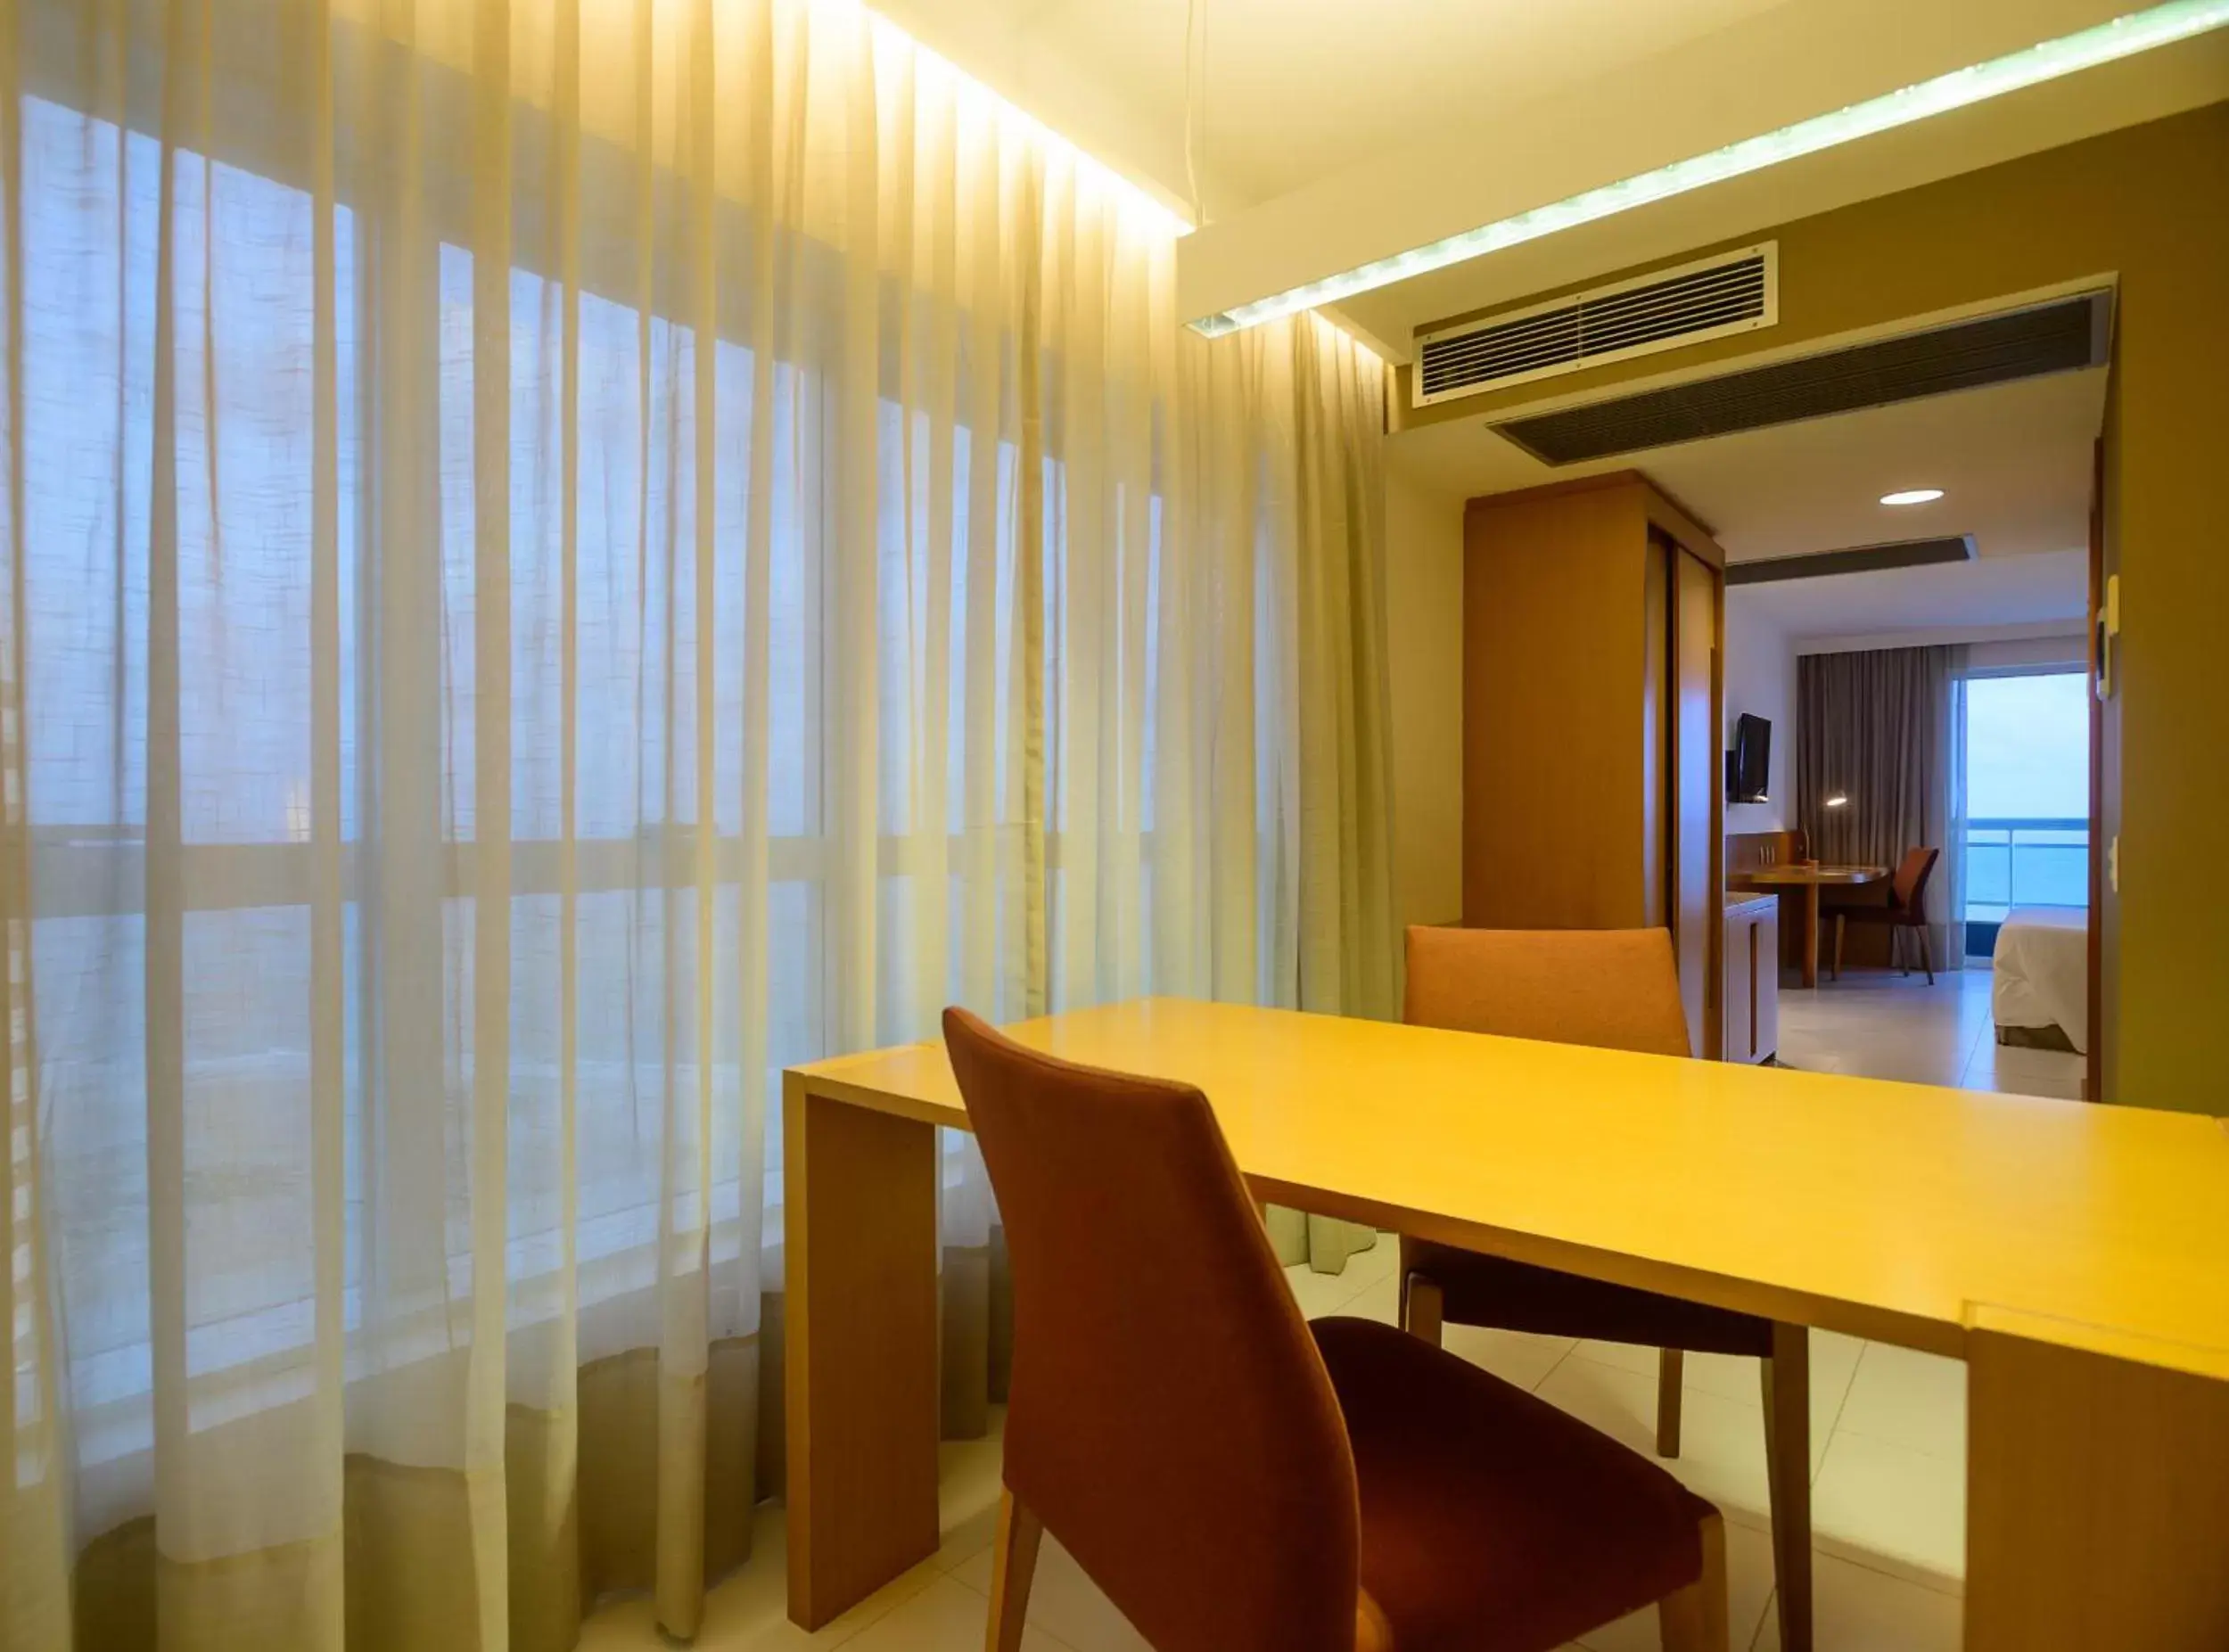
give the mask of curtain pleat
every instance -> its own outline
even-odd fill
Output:
[[[40,1103],[39,1019],[35,990],[31,823],[27,751],[29,575],[26,455],[28,317],[24,305],[25,219],[20,17],[13,8],[0,9],[0,350],[4,350],[4,382],[0,383],[0,542],[9,563],[0,579],[0,1025],[5,1028],[4,1147],[0,1150],[0,1632],[25,1652],[62,1652],[74,1644],[69,1590],[73,1452],[65,1421],[59,1319],[49,1282],[54,1273],[45,1166],[49,1157]]]
[[[1798,662],[1797,814],[1815,857],[1831,862],[1896,867],[1909,849],[1929,845],[1944,851],[1925,898],[1938,968],[1962,967],[1962,898],[1958,888],[1956,823],[1962,816],[1962,721],[1956,699],[1967,661],[1962,645],[1933,646],[1802,655]],[[1829,809],[1830,795],[1847,800]]]
[[[22,0],[0,10],[0,1008],[10,1031],[1,1269],[0,1644],[33,1648],[563,1649],[598,1598],[642,1590],[671,1635],[698,1632],[708,1582],[746,1563],[781,1479],[781,1067],[841,1050],[932,1036],[947,1001],[1003,1019],[1155,991],[1383,1015],[1393,1001],[1378,362],[1313,316],[1209,344],[1178,325],[1174,224],[1136,193],[862,10],[834,0]],[[1002,1231],[971,1139],[940,1143],[944,1428],[988,1431],[1013,1341]],[[1369,1234],[1289,1213],[1287,1248],[1328,1267]]]

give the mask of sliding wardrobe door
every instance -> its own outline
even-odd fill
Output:
[[[1663,538],[1651,541],[1665,555],[1669,577],[1672,701],[1670,708],[1670,912],[1692,1051],[1699,1056],[1716,1056],[1721,1044],[1719,948],[1723,925],[1717,875],[1720,780],[1718,692],[1720,572],[1698,557]]]
[[[1674,652],[1677,631],[1672,566],[1677,550],[1653,533],[1645,541],[1641,684],[1643,699],[1642,796],[1644,807],[1641,848],[1644,903],[1640,922],[1645,927],[1677,928],[1677,890],[1675,836],[1673,826],[1674,794],[1674,725],[1677,716],[1678,689]]]

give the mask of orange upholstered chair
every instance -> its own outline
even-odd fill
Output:
[[[1657,1445],[1661,1456],[1677,1457],[1684,1351],[1759,1357],[1762,1361],[1768,1465],[1782,1648],[1796,1652],[1810,1647],[1808,1341],[1804,1328],[1404,1236],[1402,1241],[1402,1317],[1411,1332],[1436,1344],[1444,1322],[1654,1346],[1660,1350]],[[1690,1048],[1672,940],[1666,930],[1528,932],[1412,926],[1407,933],[1405,1022],[1435,1027],[1687,1058]]]
[[[1356,1319],[1303,1319],[1206,1100],[1196,1088],[1080,1067],[1031,1052],[956,1009],[945,1014],[946,1043],[1003,1214],[1015,1287],[1015,1351],[987,1647],[1017,1649],[1039,1540],[1049,1530],[1159,1652],[1542,1652],[1654,1600],[1672,1652],[1725,1652],[1727,1631],[1721,1517],[1660,1468],[1533,1396],[1388,1326]]]
[[[1891,962],[1896,962],[1896,937],[1907,931],[1915,932],[1929,984],[1934,984],[1930,931],[1924,909],[1925,891],[1942,851],[1937,847],[1915,847],[1907,851],[1892,877],[1886,905],[1845,905],[1835,908],[1832,978],[1839,979],[1846,922],[1889,926]],[[1902,973],[1909,975],[1909,963],[1904,963]]]

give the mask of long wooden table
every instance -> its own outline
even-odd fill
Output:
[[[1205,1090],[1254,1192],[1280,1204],[1762,1315],[1965,1359],[1970,1414],[1966,1647],[1972,1652],[2229,1647],[2229,1133],[2212,1118],[1596,1050],[1249,1007],[1151,999],[1046,1017],[1011,1029],[1026,1044],[1086,1063],[1189,1080]],[[941,1045],[926,1044],[814,1064],[785,1073],[789,1615],[817,1628],[938,1546],[936,1127],[969,1124]]]
[[[1803,861],[1763,865],[1729,875],[1727,887],[1740,891],[1776,892],[1803,890],[1799,933],[1802,985],[1808,990],[1817,986],[1822,926],[1821,890],[1826,887],[1859,887],[1885,881],[1889,875],[1886,867]]]

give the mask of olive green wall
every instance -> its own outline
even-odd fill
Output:
[[[2223,103],[1743,236],[1723,247],[1776,237],[1781,255],[1781,317],[1775,328],[1559,378],[1550,388],[1558,397],[2097,275],[2118,275],[2115,381],[2108,424],[2108,550],[2121,578],[2120,695],[2108,718],[2107,775],[2119,777],[2118,810],[2102,827],[2119,834],[2119,892],[2103,914],[2109,974],[2105,999],[2108,1098],[2229,1114],[2229,879],[2221,869],[2229,843],[2229,103]],[[1485,416],[1542,397],[1536,384],[1402,414],[1403,423]],[[1608,271],[1575,286],[1618,278]]]

